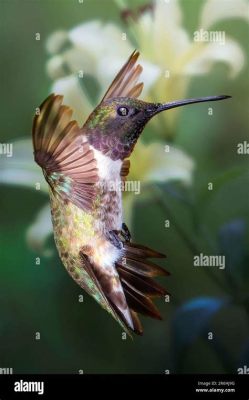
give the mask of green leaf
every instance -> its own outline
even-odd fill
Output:
[[[246,222],[242,219],[235,219],[224,224],[220,227],[218,237],[219,241],[220,251],[225,257],[227,270],[236,280],[240,280],[244,278],[247,269],[246,260]]]

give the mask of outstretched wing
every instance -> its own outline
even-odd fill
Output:
[[[124,97],[137,98],[141,94],[143,87],[143,82],[137,83],[143,69],[141,65],[136,63],[139,56],[139,52],[135,50],[131,55],[128,60],[121,69],[114,79],[104,96],[102,101],[113,98],[118,97]]]
[[[98,180],[98,171],[93,153],[85,137],[82,133],[76,121],[71,121],[72,111],[69,107],[62,105],[63,96],[56,95],[52,94],[42,103],[39,109],[39,115],[36,115],[33,122],[33,129],[32,133],[33,137],[34,157],[39,166],[43,169],[44,175],[52,190],[58,194],[64,199],[69,200],[78,207],[85,210],[90,210],[95,196],[95,184]]]

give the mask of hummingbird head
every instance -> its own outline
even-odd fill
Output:
[[[120,159],[122,160],[130,155],[138,138],[140,135],[145,125],[157,110],[157,105],[152,103],[148,103],[134,98],[121,97],[117,98],[109,99],[101,103],[96,108],[90,116],[85,125],[88,140],[94,147],[114,160]]]
[[[139,100],[136,98],[120,97],[104,100],[98,105],[89,117],[84,126],[89,143],[95,148],[114,160],[122,160],[129,157],[137,141],[147,122],[154,116],[163,111],[189,104],[210,101],[222,100],[231,96],[217,96],[198,98],[188,99],[166,103],[150,103]]]

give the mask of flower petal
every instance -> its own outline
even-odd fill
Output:
[[[79,25],[68,33],[67,49],[53,56],[47,63],[47,72],[52,79],[58,79],[82,70],[85,74],[89,74],[97,79],[101,86],[101,95],[105,91],[115,75],[122,66],[128,57],[134,49],[126,36],[126,34],[113,24],[104,24],[99,21],[93,21]],[[142,78],[147,89],[152,85],[158,76],[160,71],[158,67],[144,60],[140,60],[143,65],[143,74]],[[50,52],[57,52],[65,43],[65,32],[58,31],[51,36],[47,42],[47,46]]]
[[[51,35],[47,42],[47,48],[49,52],[54,54],[47,64],[47,69],[49,74],[52,79],[58,78],[79,70],[83,70],[85,74],[90,74],[96,76],[97,67],[102,57],[107,55],[111,57],[114,56],[123,60],[132,52],[133,48],[128,40],[125,40],[121,30],[115,24],[104,24],[100,21],[94,20],[77,26],[67,33],[63,31],[58,31]],[[102,69],[101,76],[104,74]]]
[[[240,18],[244,19],[248,21],[249,19],[249,10],[248,1],[242,0],[222,0],[207,0],[203,7],[201,17],[200,24],[200,28],[206,29],[218,22],[225,19]]]
[[[154,182],[164,182],[175,180],[180,180],[186,185],[191,184],[195,165],[193,160],[182,151],[174,147],[170,146],[167,147],[168,152],[165,151],[165,145],[162,143],[154,143],[146,145],[140,140],[137,144],[130,158],[131,162],[131,168],[127,180],[132,181],[141,181],[142,188],[141,193],[142,196],[136,196],[133,192],[129,193],[125,192],[123,195],[123,200],[124,220],[129,227],[132,227],[133,214],[135,202],[150,197],[152,193],[144,189],[149,187],[147,184]]]
[[[92,111],[92,105],[89,99],[85,93],[81,88],[79,82],[81,78],[77,78],[76,76],[71,75],[66,77],[56,80],[52,86],[52,92],[63,95],[64,97],[63,103],[72,108],[73,110],[73,118],[81,125]]]
[[[111,55],[118,55],[122,58],[125,57],[133,50],[128,40],[123,40],[122,31],[115,25],[111,23],[105,24],[99,21],[90,21],[90,22],[82,24],[76,27],[69,32],[69,37],[72,43],[84,52],[82,53],[83,55],[86,50],[88,59],[90,56],[89,67],[89,72],[91,72],[92,64],[96,64],[100,58],[108,52]]]
[[[62,56],[60,55],[56,55],[50,59],[47,63],[46,68],[47,73],[51,79],[56,79],[61,78],[67,75],[68,71],[67,72],[67,67]]]
[[[137,144],[131,157],[131,166],[129,180],[140,180],[144,183],[157,182],[164,182],[172,180],[180,180],[186,184],[190,184],[192,180],[192,176],[194,168],[194,161],[181,150],[171,146],[167,146],[167,151],[165,151],[165,145],[162,143],[153,143],[146,145],[140,140]]]
[[[0,183],[5,184],[11,185],[15,185],[27,187],[35,189],[37,183],[40,183],[40,190],[46,192],[47,192],[47,184],[45,180],[40,167],[36,164],[34,160],[33,155],[32,143],[30,139],[23,139],[13,142],[13,157],[0,157],[0,168],[1,172],[0,177]]]
[[[178,1],[167,1],[157,0],[155,10],[155,15],[153,23],[154,29],[154,38],[153,36],[155,50],[158,60],[160,60],[160,64],[170,69],[175,63],[176,58],[181,54],[189,47],[190,43],[189,37],[187,31],[182,26],[182,17],[181,8]]]
[[[182,13],[180,5],[178,0],[171,1],[169,0],[156,0],[155,3],[155,18],[157,22],[161,27],[162,28],[166,25],[170,26],[172,29],[177,28],[182,25]]]
[[[180,5],[178,1],[172,1],[166,2],[161,0],[157,0],[155,3],[154,13],[149,10],[141,14],[137,22],[131,23],[133,31],[135,35],[138,46],[144,56],[149,60],[156,60],[161,67],[163,75],[166,70],[172,70],[178,56],[189,47],[190,43],[189,37],[186,30],[182,29],[181,22],[182,17]]]
[[[67,43],[68,45],[69,40],[67,31],[61,30],[60,31],[56,31],[50,35],[47,41],[46,46],[47,51],[51,54],[55,54],[59,52]]]
[[[154,143],[150,145],[149,144],[147,152],[151,155],[150,160],[150,168],[146,172],[144,176],[144,181],[149,181],[164,182],[172,180],[180,180],[186,184],[190,184],[192,180],[192,176],[194,168],[194,161],[181,150],[171,146],[168,146],[169,152],[165,152],[164,146],[158,143]]]
[[[207,44],[199,43],[195,45],[199,47],[199,51],[196,51],[192,58],[190,58],[188,62],[185,66],[184,70],[186,74],[193,74],[197,75],[204,74],[210,71],[211,68],[215,62],[224,62],[229,66],[230,70],[230,78],[234,78],[240,71],[243,67],[245,59],[244,54],[241,48],[237,42],[227,37],[224,45],[217,42],[213,42]]]

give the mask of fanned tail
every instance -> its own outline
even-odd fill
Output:
[[[138,314],[140,314],[157,319],[162,319],[159,311],[152,301],[153,297],[162,297],[169,293],[152,278],[159,276],[166,276],[170,274],[167,271],[159,266],[148,260],[148,258],[165,258],[165,255],[144,246],[128,242],[124,244],[125,253],[122,259],[119,260],[116,264],[116,268],[118,272],[123,289],[133,322],[135,334],[143,335],[143,329]]]

